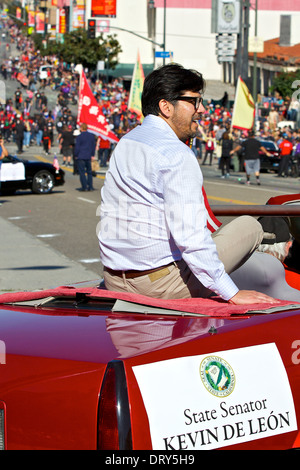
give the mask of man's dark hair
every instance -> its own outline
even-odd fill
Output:
[[[161,67],[153,71],[145,78],[143,91],[141,100],[142,104],[142,111],[144,116],[151,114],[158,115],[160,111],[159,106],[160,99],[165,99],[171,102],[175,102],[178,97],[186,91],[199,92],[203,91],[205,87],[205,82],[201,73],[190,69],[185,69],[182,65],[172,63]]]

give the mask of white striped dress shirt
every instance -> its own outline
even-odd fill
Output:
[[[227,301],[239,291],[229,276],[225,273],[223,264],[218,257],[215,244],[207,227],[207,215],[202,194],[203,178],[201,170],[193,152],[179,139],[171,128],[162,118],[149,114],[142,123],[123,137],[117,145],[111,157],[104,185],[101,192],[101,221],[98,235],[99,239],[101,260],[104,266],[114,270],[145,270],[165,265],[183,258],[194,274],[204,286],[212,290]]]

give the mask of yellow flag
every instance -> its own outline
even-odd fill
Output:
[[[235,128],[243,130],[248,130],[252,129],[254,123],[255,111],[255,104],[253,99],[244,81],[239,77],[238,79],[232,118],[232,128]]]
[[[142,65],[140,61],[140,56],[138,51],[137,60],[134,69],[131,85],[128,104],[128,109],[137,113],[140,118],[142,116],[141,105],[141,97],[143,88],[144,80],[144,73]]]

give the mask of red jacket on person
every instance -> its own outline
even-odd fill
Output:
[[[279,144],[279,148],[281,149],[281,154],[282,156],[291,155],[293,149],[293,145],[289,140],[285,139]]]

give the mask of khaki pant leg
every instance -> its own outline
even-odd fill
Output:
[[[104,270],[104,279],[106,288],[112,291],[136,293],[150,297],[166,299],[176,299],[195,297],[208,297],[212,293],[209,289],[205,288],[193,274],[183,259],[161,271],[127,280],[125,276],[115,276]],[[213,234],[219,256],[225,267],[226,272],[229,274],[242,265],[261,242],[263,235],[263,231],[261,225],[254,218],[247,216],[242,216],[223,226],[219,230]]]
[[[155,298],[168,299],[178,299],[196,297],[206,297],[211,294],[211,291],[204,287],[193,274],[184,261],[180,260],[162,271],[164,275],[160,277],[159,272],[148,275],[141,276],[131,279],[125,279],[127,277],[115,276],[104,270],[104,277],[105,285],[108,290],[135,293]]]
[[[246,261],[261,242],[263,237],[263,230],[261,224],[254,218],[250,216],[242,216],[235,219],[226,225],[223,226],[213,234],[213,239],[216,244],[217,249],[220,260],[223,262],[226,272],[229,274],[238,268]]]

